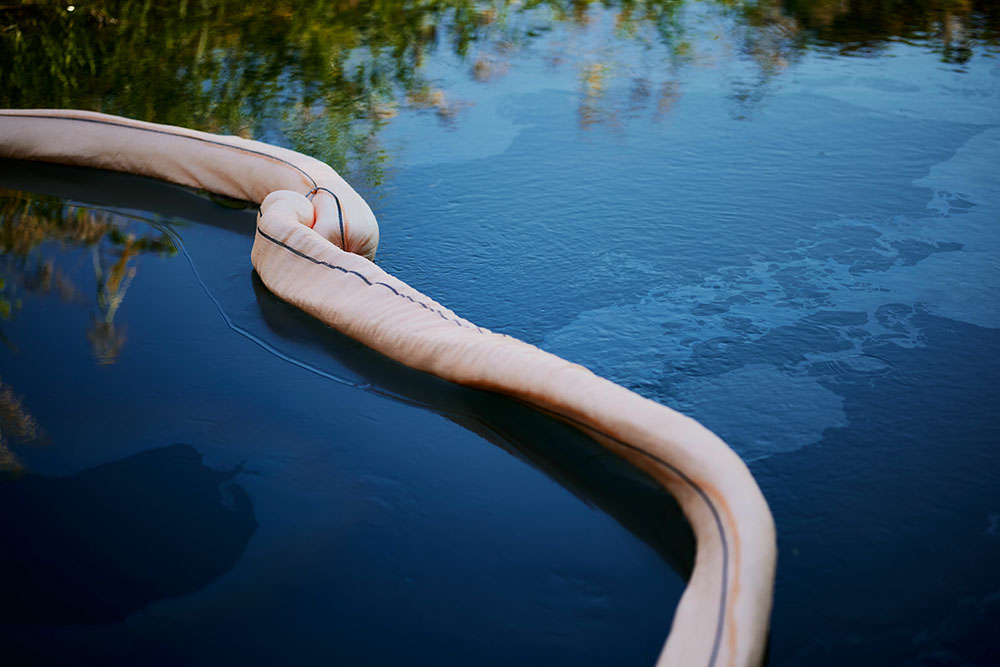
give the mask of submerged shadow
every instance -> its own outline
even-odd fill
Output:
[[[4,535],[0,556],[0,622],[23,624],[113,624],[156,601],[197,591],[227,571],[239,559],[257,525],[249,495],[231,481],[241,470],[217,471],[204,466],[200,453],[189,445],[177,444],[150,450],[67,477],[48,477],[30,474],[0,479],[0,535]]]
[[[695,543],[692,531],[675,499],[651,478],[573,427],[514,400],[494,393],[463,387],[402,365],[340,333],[274,295],[253,271],[252,279],[261,318],[276,338],[318,350],[355,374],[376,393],[435,412],[468,429],[543,472],[587,504],[604,512],[653,549],[681,576],[688,579],[694,563]]]

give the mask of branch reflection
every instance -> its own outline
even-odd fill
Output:
[[[72,270],[72,253],[65,253],[66,248],[88,248],[94,273],[96,290],[96,311],[91,318],[91,327],[87,334],[95,359],[102,364],[114,363],[125,341],[125,332],[115,325],[115,317],[137,272],[137,258],[143,253],[174,254],[176,249],[170,237],[162,230],[149,233],[144,224],[122,214],[68,204],[59,198],[37,195],[26,198],[18,191],[0,189],[0,305],[0,312],[6,320],[12,317],[23,307],[25,293],[44,294],[54,292],[65,302],[81,302],[83,292],[74,284],[80,274]],[[0,328],[0,339],[13,346],[7,338]]]

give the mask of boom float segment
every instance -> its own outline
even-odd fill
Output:
[[[679,502],[696,535],[697,549],[694,571],[674,615],[672,627],[657,664],[661,667],[752,667],[762,662],[767,637],[776,559],[775,527],[766,502],[743,461],[715,435],[693,420],[562,359],[516,339],[480,328],[381,270],[372,261],[379,240],[374,214],[360,196],[329,166],[301,154],[254,141],[82,111],[62,110],[0,110],[0,157],[62,163],[141,174],[261,204],[251,261],[265,285],[281,298],[396,361],[456,383],[507,395],[575,426],[661,483]]]

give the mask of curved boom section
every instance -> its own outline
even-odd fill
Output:
[[[264,284],[280,297],[394,360],[459,384],[505,394],[574,425],[657,480],[677,498],[698,540],[693,574],[674,615],[673,625],[658,662],[661,667],[748,667],[761,664],[767,636],[776,559],[775,525],[763,496],[743,461],[715,435],[693,420],[527,343],[477,327],[372,264],[378,240],[377,223],[367,204],[329,166],[295,152],[248,140],[80,111],[54,110],[1,110],[0,115],[0,157],[48,161],[137,173],[261,204],[251,259]]]

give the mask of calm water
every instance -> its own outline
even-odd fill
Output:
[[[526,339],[702,420],[748,461],[776,515],[780,553],[769,661],[773,665],[1000,665],[1000,358],[1000,12],[994,2],[646,3],[379,5],[375,10],[335,5],[189,5],[184,16],[127,2],[67,11],[43,4],[4,9],[0,105],[82,107],[259,138],[319,156],[341,169],[374,206],[383,227],[379,264],[478,324]],[[5,561],[15,592],[1,603],[0,632],[15,657],[44,646],[56,660],[81,654],[112,663],[157,653],[165,660],[390,662],[651,664],[666,631],[692,555],[690,536],[668,498],[567,430],[496,399],[444,385],[379,359],[281,304],[256,283],[248,262],[252,215],[179,188],[78,170],[7,163],[0,167],[4,280],[0,301],[3,456],[20,475],[3,483]]]

